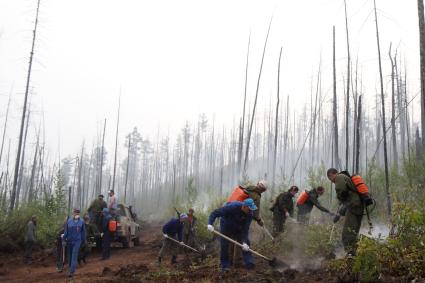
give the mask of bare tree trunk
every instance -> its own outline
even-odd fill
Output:
[[[23,134],[25,122],[25,117],[27,110],[27,103],[29,91],[30,82],[32,66],[33,61],[35,44],[37,27],[38,25],[38,19],[40,3],[41,0],[38,0],[37,5],[36,13],[35,22],[33,33],[32,46],[30,54],[29,64],[26,83],[26,88],[25,92],[21,123],[17,154],[17,158],[16,159],[14,177],[12,190],[10,200],[10,206],[9,208],[12,212],[15,206],[17,186],[18,180],[18,175],[20,166],[21,152],[22,148]]]
[[[418,8],[419,28],[420,50],[420,69],[421,91],[421,121],[422,141],[422,145],[425,149],[425,140],[424,136],[425,130],[425,30],[424,9],[424,5],[423,0],[418,0]]]
[[[31,175],[30,182],[30,186],[28,192],[28,202],[31,203],[33,199],[34,190],[33,192],[35,174],[37,165],[37,158],[39,146],[39,141],[40,129],[37,135],[37,138],[34,156],[33,162]]]
[[[250,34],[249,36],[247,52],[246,61],[245,78],[244,99],[243,106],[243,110],[240,129],[239,137],[238,154],[238,158],[237,175],[239,178],[241,173],[242,159],[243,150],[244,136],[245,126],[246,106],[247,87],[248,75],[249,56],[250,46]]]
[[[249,158],[249,150],[251,135],[255,117],[255,111],[256,109],[259,90],[260,82],[262,71],[265,53],[267,45],[268,38],[272,21],[272,19],[271,18],[269,25],[267,35],[265,41],[260,68],[259,74],[258,76],[256,92],[253,108],[251,119],[248,132],[246,149],[245,153],[244,166],[243,175],[246,177],[247,170]]]
[[[397,172],[398,172],[398,155],[397,151],[396,132],[396,126],[395,121],[396,117],[395,92],[395,67],[391,52],[391,50],[392,44],[390,44],[389,52],[389,56],[391,64],[391,84],[392,112],[391,110],[392,115],[391,118],[392,138],[393,158],[394,166]]]
[[[3,153],[4,145],[4,141],[5,139],[7,126],[9,113],[11,99],[12,93],[12,89],[10,90],[7,108],[5,117],[5,121],[4,123],[2,139],[0,151],[0,164],[1,166],[1,162]]]
[[[385,116],[385,106],[384,93],[383,80],[381,60],[380,44],[379,37],[378,24],[376,8],[376,1],[374,0],[374,9],[376,29],[377,46],[378,50],[378,56],[380,80],[381,99],[382,111],[381,116],[382,114],[382,123],[384,130],[383,129],[384,151],[384,158],[385,180],[385,191],[387,195],[387,202],[388,216],[391,220],[392,209],[392,205],[391,196],[389,189],[389,175],[388,168],[387,145],[387,141],[385,127],[386,123]]]
[[[106,128],[106,118],[104,121],[104,125],[102,141],[101,156],[100,164],[100,168],[99,185],[97,194],[101,194],[100,193],[102,190],[102,180],[103,174],[104,156],[104,144]]]
[[[128,137],[128,151],[127,160],[126,173],[125,177],[124,194],[124,203],[126,203],[127,189],[129,170],[130,157],[131,139],[131,134],[129,134]]]
[[[348,169],[349,159],[349,114],[350,108],[349,108],[350,86],[350,76],[351,78],[350,69],[351,62],[350,51],[349,40],[347,12],[346,4],[346,0],[344,0],[345,13],[346,31],[347,53],[347,78],[346,99],[346,148],[345,157],[346,161],[345,165],[345,169]]]
[[[357,133],[356,136],[356,154],[355,161],[356,159],[355,166],[355,173],[357,174],[361,173],[359,171],[359,166],[360,160],[359,162],[360,156],[360,140],[361,142],[360,135],[361,120],[362,104],[362,95],[359,96],[357,115],[356,132]]]
[[[20,164],[20,168],[18,174],[18,181],[16,195],[16,202],[15,207],[19,207],[21,189],[22,187],[22,182],[24,174],[25,155],[26,151],[26,147],[28,131],[31,111],[30,112],[31,102],[28,107],[28,112],[26,122],[24,137],[22,150],[22,154]]]
[[[120,94],[118,108],[117,118],[116,133],[115,145],[114,160],[114,165],[112,181],[112,190],[114,190],[115,186],[116,171],[117,161],[117,156],[118,138],[119,129],[120,113],[120,105],[121,91],[120,89]]]
[[[282,48],[281,46],[279,57],[278,68],[277,89],[277,97],[276,108],[275,125],[274,146],[273,167],[272,186],[274,189],[275,184],[276,164],[277,155],[278,137],[278,122],[279,114],[280,94],[280,72],[281,62]]]
[[[83,166],[84,162],[84,141],[81,148],[81,152],[79,162],[78,174],[77,193],[77,202],[78,206],[82,208],[83,207],[82,198],[83,200],[82,193],[82,182],[81,184]]]
[[[334,143],[334,151],[335,165],[339,170],[341,166],[340,164],[339,153],[338,132],[338,123],[337,106],[337,102],[336,81],[336,58],[335,37],[335,26],[333,26],[333,121]]]

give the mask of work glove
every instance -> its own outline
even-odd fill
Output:
[[[164,233],[163,236],[166,238],[170,237],[168,235]]]
[[[262,227],[264,226],[264,221],[263,223],[262,219],[258,219],[260,220],[257,220],[258,225]]]
[[[339,215],[341,214],[336,214],[333,219],[333,223],[337,223],[339,220],[341,216]]]
[[[213,232],[214,230],[214,226],[209,224],[207,225],[207,229],[209,232]]]
[[[244,243],[242,245],[242,250],[246,252],[248,252],[250,249],[248,244]]]
[[[62,240],[64,238],[64,234],[61,234],[60,238],[61,236]]]
[[[184,242],[182,241],[178,243],[180,243],[180,245],[184,245]]]
[[[100,233],[101,238],[103,238],[104,233]]]
[[[286,212],[285,214],[286,218],[289,218],[290,216],[289,212]]]

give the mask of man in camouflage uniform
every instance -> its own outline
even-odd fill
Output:
[[[88,209],[89,216],[92,221],[92,222],[96,223],[98,230],[100,231],[102,227],[102,209],[107,207],[106,201],[105,203],[104,199],[104,195],[100,194],[97,199],[94,200],[90,205]]]
[[[297,221],[304,224],[308,224],[309,220],[310,214],[314,206],[318,208],[321,211],[329,214],[333,216],[334,216],[334,214],[328,210],[328,209],[321,205],[318,199],[324,192],[325,191],[324,187],[320,186],[318,186],[318,187],[306,192],[308,196],[307,200],[302,204],[297,204],[298,213],[297,216]]]
[[[284,231],[284,224],[287,218],[293,216],[294,207],[293,198],[298,191],[299,190],[297,186],[291,186],[287,192],[283,192],[277,196],[273,205],[270,209],[273,213],[273,223],[274,225],[273,234],[274,238]]]
[[[257,185],[252,185],[246,186],[244,191],[249,196],[247,197],[253,199],[254,202],[258,209],[254,211],[254,216],[253,218],[257,223],[259,225],[262,227],[264,224],[263,220],[261,219],[260,212],[260,208],[261,194],[265,192],[267,189],[267,185],[266,181],[262,180],[257,183]]]
[[[328,179],[335,184],[335,189],[338,200],[345,209],[345,220],[342,233],[342,240],[347,256],[353,256],[355,255],[358,237],[364,210],[364,205],[350,177],[346,174],[340,173],[334,168],[330,168],[327,172]]]

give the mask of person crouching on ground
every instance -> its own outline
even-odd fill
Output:
[[[85,224],[82,219],[80,219],[80,209],[74,209],[73,213],[73,217],[68,220],[65,229],[63,237],[67,244],[68,260],[69,267],[68,276],[71,277],[74,275],[76,269],[79,251],[82,243],[85,244],[86,238]]]
[[[221,218],[220,225],[220,232],[225,235],[243,244],[242,250],[244,264],[247,269],[251,269],[255,267],[254,261],[252,255],[249,251],[249,246],[250,242],[248,237],[249,229],[251,223],[254,215],[254,211],[258,209],[254,202],[250,197],[242,202],[233,202],[215,210],[210,214],[207,227],[210,232],[214,232],[214,222],[217,218]],[[220,240],[221,250],[220,254],[221,268],[224,272],[229,270],[231,266],[229,258],[229,244],[228,240],[221,238]]]
[[[177,263],[177,244],[168,238],[178,239],[179,243],[183,243],[183,231],[184,223],[189,219],[186,213],[182,213],[179,218],[173,218],[164,225],[162,229],[164,236],[164,238],[162,242],[162,246],[159,253],[158,261],[158,265],[160,265],[165,252],[170,249],[172,254],[171,264]]]

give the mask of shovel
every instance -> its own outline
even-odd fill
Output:
[[[249,252],[250,252],[262,258],[267,261],[268,261],[270,266],[275,268],[278,267],[287,267],[289,266],[285,263],[278,260],[274,257],[275,258],[270,258],[263,255],[249,248]],[[243,245],[229,237],[215,230],[212,231],[212,232],[217,235],[240,247],[243,247]]]
[[[273,242],[275,239],[270,232],[265,226],[262,226],[262,228],[265,232],[272,240]]]
[[[187,245],[183,243],[181,243],[173,238],[168,236],[167,234],[164,234],[164,237],[178,244],[195,252],[200,253],[199,251],[195,249],[190,246]]]

